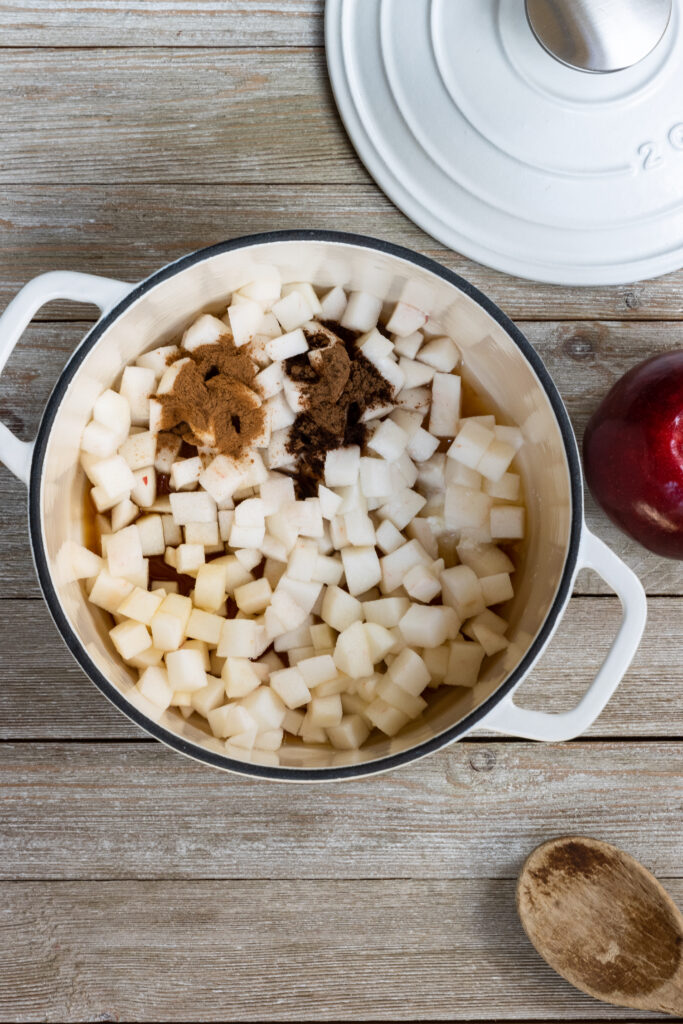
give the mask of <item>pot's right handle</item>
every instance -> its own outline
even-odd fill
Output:
[[[103,315],[107,313],[133,289],[136,285],[112,279],[81,273],[65,271],[52,271],[39,276],[27,283],[9,304],[0,318],[0,374],[15,346],[35,314],[44,304],[56,299],[63,299],[96,304]],[[29,477],[34,443],[20,441],[4,424],[0,422],[0,459],[14,475],[27,485]]]
[[[571,739],[586,731],[599,716],[626,672],[639,645],[645,626],[647,613],[645,592],[638,578],[628,567],[606,544],[584,527],[579,554],[577,570],[586,567],[594,569],[616,593],[622,604],[622,619],[618,633],[597,675],[577,706],[570,711],[562,713],[549,713],[523,709],[514,703],[512,694],[507,696],[477,725],[477,729],[485,729],[527,739],[559,742]]]

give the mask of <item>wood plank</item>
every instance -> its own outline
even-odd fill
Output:
[[[87,679],[62,642],[41,600],[22,601],[4,600],[0,606],[0,650],[11,671],[5,674],[0,692],[0,740],[59,739],[142,739],[146,735],[112,706]],[[682,637],[676,627],[683,613],[682,599],[656,598],[649,601],[649,621],[642,644],[625,679],[587,735],[594,738],[683,737],[683,662],[679,656]],[[588,597],[572,599],[561,627],[534,672],[517,693],[520,706],[553,712],[568,710],[576,704],[595,675],[617,630],[619,611],[617,599]],[[26,637],[38,638],[28,645]]]
[[[660,351],[683,347],[683,323],[622,323],[527,323],[524,329],[545,360],[565,400],[579,438],[590,414],[613,381],[640,359]],[[34,323],[11,357],[0,381],[0,419],[25,440],[35,435],[42,409],[59,372],[71,352],[87,330],[88,324],[82,323]],[[1,467],[2,478],[6,483],[6,500],[0,504],[0,557],[3,567],[4,598],[34,596],[38,594],[28,545],[24,489]],[[683,563],[656,557],[619,532],[595,506],[588,494],[587,522],[637,573],[650,594],[683,594]],[[583,573],[577,582],[577,593],[608,594],[606,586],[595,574]]]
[[[513,880],[435,880],[418,878],[405,881],[238,881],[225,888],[213,881],[23,883],[1,885],[0,915],[6,940],[0,1014],[13,1021],[56,1020],[216,1021],[299,1020],[445,1020],[520,1019],[645,1020],[647,1015],[608,1006],[574,990],[541,961],[524,935],[516,916]],[[683,901],[683,880],[668,881],[673,897]]]
[[[591,834],[624,847],[663,877],[682,877],[683,819],[683,742],[575,742],[567,745],[464,742],[384,776],[333,784],[291,785],[227,776],[184,758],[158,744],[5,743],[0,745],[0,878],[7,879],[199,878],[226,879],[262,877],[285,879],[322,878],[511,878],[534,845],[558,833]]]
[[[6,0],[0,7],[0,37],[3,47],[66,47],[165,46],[232,47],[299,46],[322,45],[322,0],[214,0],[140,0],[136,2],[113,0]]]
[[[5,50],[0,73],[0,117],[4,128],[0,182],[195,182],[362,182],[368,180],[339,121],[328,82],[322,50],[174,49],[172,55],[162,50],[52,50],[47,74],[42,50]]]
[[[510,277],[465,259],[436,242],[405,218],[372,183],[298,186],[276,184],[280,167],[260,157],[259,122],[252,128],[248,117],[240,122],[242,153],[252,155],[254,170],[266,184],[118,184],[113,168],[109,185],[20,184],[0,188],[0,305],[6,304],[27,280],[49,269],[85,270],[134,282],[188,252],[225,239],[261,231],[303,227],[344,230],[386,238],[430,256],[477,285],[515,320],[614,320],[683,319],[683,270],[658,279],[625,286],[572,288],[545,285]],[[41,318],[91,318],[94,310],[65,303],[46,306]],[[219,171],[206,162],[216,150],[212,145],[206,157],[192,163],[195,177],[198,165],[208,178],[221,179],[231,160],[232,148],[222,151]],[[118,159],[128,161],[135,175],[145,146],[135,135],[120,147]],[[36,144],[46,159],[45,139],[29,130],[24,141],[17,141],[21,181],[25,178],[24,146]],[[97,159],[98,139],[82,137],[76,145],[86,164]],[[333,160],[336,149],[325,146],[326,161]],[[166,164],[159,170],[159,177],[170,178]],[[277,144],[282,152],[295,143]],[[162,147],[172,144],[166,136]],[[177,135],[172,146],[180,147]]]

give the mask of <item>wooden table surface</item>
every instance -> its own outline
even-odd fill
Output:
[[[27,538],[24,488],[0,469],[1,636],[0,1021],[541,1020],[646,1019],[577,994],[538,959],[521,932],[514,909],[514,881],[524,857],[537,843],[559,833],[587,833],[622,845],[652,869],[683,904],[683,564],[657,559],[624,537],[588,501],[588,524],[636,570],[649,592],[649,622],[639,654],[618,692],[586,736],[569,744],[544,745],[479,736],[385,777],[304,788],[233,778],[196,765],[146,737],[106,702],[72,661],[49,619],[36,583]],[[134,281],[192,249],[245,233],[287,227],[337,228],[377,235],[422,251],[468,277],[522,325],[557,381],[579,436],[592,409],[618,375],[648,354],[683,346],[683,272],[623,287],[573,289],[532,284],[488,270],[449,251],[415,227],[377,189],[358,161],[336,114],[326,76],[320,0],[6,0],[0,6],[0,308],[29,278],[49,269],[76,269]],[[619,603],[596,576],[583,573],[557,638],[518,697],[524,705],[558,711],[572,705],[597,670],[617,626]],[[29,439],[61,365],[94,318],[94,309],[55,302],[43,309],[11,359],[0,384],[0,419]]]

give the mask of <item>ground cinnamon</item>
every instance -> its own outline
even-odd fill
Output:
[[[323,478],[325,458],[328,451],[350,445],[363,446],[368,430],[362,419],[363,413],[392,400],[392,387],[356,346],[356,334],[342,330],[336,325],[324,325],[319,331],[306,331],[310,352],[286,360],[286,370],[291,379],[300,383],[304,391],[305,411],[298,414],[290,431],[288,450],[297,460],[297,482],[300,493],[313,493],[313,485]]]
[[[226,334],[215,343],[202,346],[190,352],[183,351],[179,358],[189,360],[180,370],[170,393],[156,396],[162,405],[161,430],[179,432],[190,445],[211,447],[221,453],[237,458],[251,446],[253,441],[263,433],[265,411],[261,399],[254,388],[256,368],[246,349],[236,347],[231,337]]]

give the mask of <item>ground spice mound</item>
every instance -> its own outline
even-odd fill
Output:
[[[226,335],[213,344],[201,346],[191,352],[184,352],[179,358],[188,360],[180,370],[170,393],[155,396],[162,405],[161,430],[179,432],[190,445],[213,447],[221,453],[238,458],[264,430],[265,410],[254,388],[256,368],[245,347],[237,348],[230,336]]]
[[[392,400],[392,387],[356,346],[357,335],[334,325],[323,324],[319,331],[305,331],[310,351],[285,361],[286,372],[292,380],[301,383],[304,389],[306,409],[298,415],[290,430],[288,450],[297,460],[297,484],[300,494],[317,493],[315,485],[324,477],[325,457],[328,451],[351,445],[364,446],[368,427],[360,420],[364,412]]]

